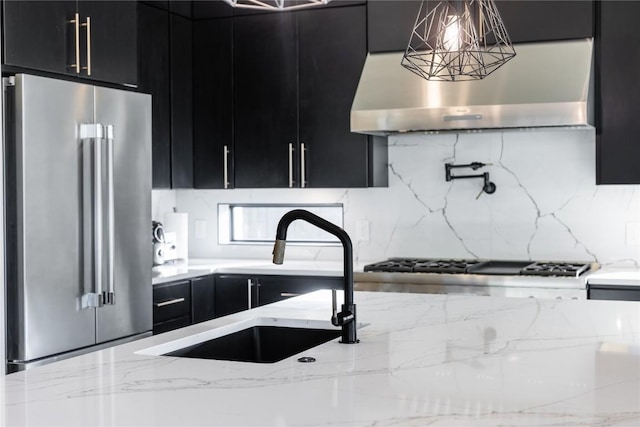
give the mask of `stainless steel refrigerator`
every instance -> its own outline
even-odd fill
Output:
[[[2,80],[4,89],[6,250],[7,371],[11,372],[88,351],[149,335],[152,328],[151,243],[151,96],[145,94],[23,74]]]

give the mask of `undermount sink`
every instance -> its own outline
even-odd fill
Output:
[[[260,363],[274,363],[339,337],[342,332],[338,329],[332,330],[284,327],[276,326],[254,326],[249,328],[168,353],[163,356],[225,360]]]
[[[310,349],[319,345],[340,337],[341,330],[332,326],[328,321],[259,317],[218,328],[136,352],[138,354],[249,362],[258,363],[273,363]]]

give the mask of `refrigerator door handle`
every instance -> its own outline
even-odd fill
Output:
[[[107,255],[107,290],[104,296],[104,303],[110,305],[115,305],[115,287],[114,264],[114,234],[115,230],[114,221],[114,125],[107,125],[105,128],[107,154],[107,203]]]
[[[85,202],[92,205],[92,209],[87,205],[85,209],[85,215],[91,214],[92,222],[88,225],[93,231],[93,238],[90,247],[85,247],[85,268],[93,272],[92,292],[84,294],[82,298],[82,308],[101,307],[104,303],[104,298],[102,290],[102,243],[103,239],[102,200],[102,142],[104,138],[104,126],[97,124],[81,124],[80,129],[80,138],[84,143],[83,148],[85,152],[83,165],[86,171],[92,171],[92,173],[85,173],[85,178],[92,181],[93,187],[93,193],[90,198],[92,202],[88,202],[89,196]]]

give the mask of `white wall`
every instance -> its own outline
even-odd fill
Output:
[[[359,189],[180,190],[159,193],[154,191],[154,214],[160,216],[174,193],[178,210],[190,213],[190,257],[246,257],[270,259],[271,246],[233,246],[217,244],[217,203],[242,202],[269,203],[313,203],[342,202],[345,207],[345,228],[353,240],[356,259],[361,262],[376,261],[396,256],[595,261],[607,265],[640,266],[640,185],[595,186],[595,137],[593,129],[494,132],[433,135],[415,134],[391,137],[389,141],[389,188]],[[481,170],[455,169],[454,174],[488,172],[497,189],[496,193],[475,198],[483,185],[480,179],[445,181],[444,163],[469,163],[474,161],[493,164]],[[341,259],[340,248],[288,248],[287,257],[309,259]],[[371,237],[368,242],[356,239],[356,223],[359,219],[370,222]],[[195,220],[206,224],[206,239],[194,239]]]

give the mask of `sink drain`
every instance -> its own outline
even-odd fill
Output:
[[[311,363],[316,361],[316,359],[312,357],[301,357],[297,359],[299,361],[297,362],[306,363]]]

